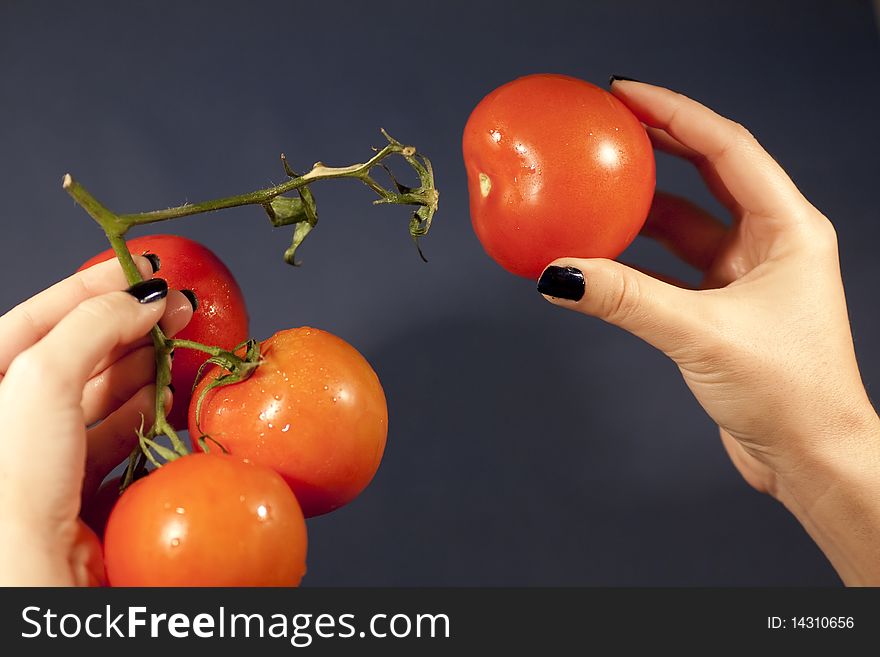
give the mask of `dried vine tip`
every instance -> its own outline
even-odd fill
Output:
[[[73,180],[70,174],[66,172],[62,179],[62,188],[66,190],[73,184]]]

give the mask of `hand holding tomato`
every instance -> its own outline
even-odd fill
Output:
[[[132,254],[149,254],[158,265],[162,276],[172,288],[183,290],[194,305],[191,321],[174,337],[229,349],[236,347],[248,338],[248,314],[242,293],[233,275],[222,261],[210,250],[198,242],[176,235],[159,234],[140,237],[128,241],[127,246]],[[190,397],[197,373],[207,356],[194,350],[181,349],[175,351],[172,372],[172,384],[175,390],[177,402],[167,419],[176,430],[185,428]],[[80,270],[115,257],[113,250],[107,250],[85,262]]]
[[[81,493],[87,497],[110,470],[132,449],[142,413],[148,420],[153,414],[155,360],[147,333],[158,321],[170,335],[184,327],[191,316],[191,304],[179,291],[170,291],[162,279],[149,279],[153,272],[147,258],[134,259],[145,281],[123,293],[126,283],[118,261],[103,263],[76,274],[32,298],[0,317],[0,413],[5,425],[0,437],[0,581],[4,585],[66,585],[96,583],[97,559],[96,542],[78,519]]]
[[[637,235],[648,213],[655,184],[654,157],[647,134],[633,113],[613,95],[583,80],[561,75],[540,74],[522,77],[493,90],[474,109],[463,132],[463,152],[466,167],[473,227],[487,253],[506,269],[521,276],[536,278],[550,261],[561,256],[616,258]]]
[[[646,124],[655,147],[690,160],[697,166],[708,187],[733,216],[731,228],[682,198],[658,193],[643,233],[658,240],[704,275],[699,291],[665,277],[658,278],[610,260],[566,257],[553,261],[543,273],[537,287],[552,303],[598,317],[625,329],[663,351],[676,362],[696,398],[718,425],[723,442],[735,466],[751,485],[776,497],[796,515],[847,583],[880,583],[880,562],[876,557],[880,534],[880,471],[867,465],[880,463],[880,421],[865,392],[855,357],[840,273],[835,230],[830,222],[804,198],[786,174],[746,129],[682,95],[658,87],[622,79],[613,84],[612,93]]]

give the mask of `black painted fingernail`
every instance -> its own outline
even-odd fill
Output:
[[[143,255],[150,263],[153,273],[155,273],[159,271],[161,265],[161,261],[159,256],[154,253],[144,253]]]
[[[536,287],[540,293],[549,296],[568,300],[577,301],[583,297],[585,290],[585,278],[581,271],[573,267],[567,267],[549,266],[542,274]]]
[[[612,74],[609,78],[609,86],[613,85],[614,81],[625,81],[642,82],[633,78],[615,74]]]
[[[167,295],[168,289],[167,283],[164,279],[158,278],[153,278],[139,282],[125,290],[143,304],[151,303],[162,299]]]
[[[194,312],[198,309],[198,300],[195,295],[193,291],[188,289],[182,289],[181,292],[189,300]]]

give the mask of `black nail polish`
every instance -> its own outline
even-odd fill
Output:
[[[198,300],[195,295],[193,291],[188,289],[182,289],[181,292],[189,301],[192,307],[194,313],[198,307]]]
[[[153,273],[155,273],[159,271],[161,265],[161,261],[159,256],[154,253],[144,253],[143,255],[150,263]]]
[[[612,74],[609,78],[609,86],[613,85],[614,81],[626,81],[641,82],[641,81],[628,77],[616,74]]]
[[[567,267],[549,266],[542,274],[536,287],[540,293],[549,296],[568,300],[577,301],[583,297],[585,290],[585,278],[581,271],[573,267]]]
[[[168,291],[168,286],[166,280],[159,278],[152,278],[135,284],[128,288],[126,291],[138,300],[142,305],[160,300],[166,296]]]

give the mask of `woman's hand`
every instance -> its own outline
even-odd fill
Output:
[[[836,234],[830,222],[802,196],[791,180],[745,128],[672,91],[637,82],[617,80],[611,91],[644,122],[656,148],[691,160],[712,192],[734,217],[731,228],[684,199],[658,192],[643,233],[668,246],[676,255],[705,274],[700,290],[608,260],[564,258],[554,262],[542,275],[537,288],[551,301],[620,326],[665,352],[677,364],[698,401],[719,426],[722,441],[737,469],[751,485],[778,498],[799,518],[847,583],[880,582],[880,421],[867,396],[856,363],[839,267]]]
[[[107,261],[72,276],[0,316],[0,552],[0,585],[67,585],[83,583],[73,562],[81,557],[74,552],[81,498],[87,499],[110,471],[132,450],[142,415],[149,426],[154,414],[155,353],[148,332],[158,321],[169,336],[184,328],[193,314],[189,300],[177,290],[169,292],[164,281],[150,278],[154,273],[149,259],[135,256],[135,262],[146,281],[124,292],[127,283],[117,260]],[[171,392],[167,391],[166,403],[170,408]]]

